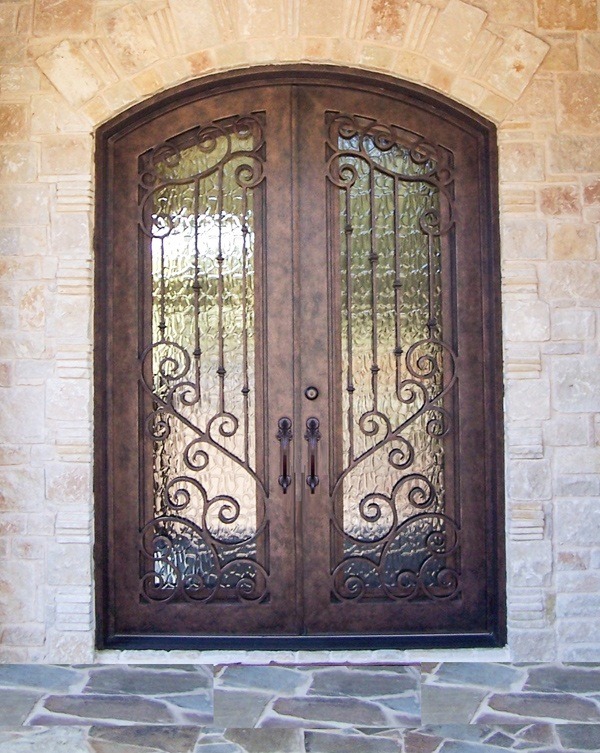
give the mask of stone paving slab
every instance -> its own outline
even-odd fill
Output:
[[[103,665],[68,667],[33,665],[0,665],[0,753],[240,753],[491,753],[509,750],[536,753],[586,753],[600,750],[600,664],[536,665],[429,663],[419,666],[386,665],[320,666],[257,666]]]

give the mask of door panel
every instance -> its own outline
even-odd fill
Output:
[[[479,311],[464,324],[457,311],[456,289],[481,290],[481,252],[455,220],[454,184],[471,181],[470,196],[477,196],[477,183],[462,169],[461,156],[474,147],[462,131],[447,126],[439,143],[427,138],[427,121],[418,122],[414,109],[391,104],[387,99],[325,89],[303,91],[301,129],[327,134],[327,180],[324,185],[322,166],[300,177],[321,186],[299,191],[307,203],[299,217],[310,217],[309,239],[329,228],[327,258],[323,240],[304,243],[315,255],[300,259],[303,294],[313,305],[302,307],[303,354],[327,352],[330,370],[327,387],[318,403],[303,406],[302,423],[311,412],[321,421],[323,480],[313,493],[305,493],[305,562],[306,602],[305,623],[310,632],[443,632],[451,622],[473,632],[485,628],[487,617],[481,594],[469,581],[469,572],[485,568],[485,552],[479,544],[477,531],[483,526],[483,479],[470,479],[457,497],[460,470],[482,463],[476,433],[484,405],[482,362],[479,355],[466,363],[455,345],[482,328]],[[305,358],[301,384],[324,384],[324,367]],[[300,154],[300,164],[323,165],[323,142]],[[477,216],[474,199],[461,203],[463,217]],[[327,208],[330,216],[316,220],[317,207]],[[467,516],[468,526],[461,526],[460,516]]]
[[[493,645],[502,640],[502,578],[497,516],[501,505],[499,417],[497,282],[489,126],[414,92],[313,71],[264,76],[264,83],[242,74],[228,91],[226,83],[172,97],[100,131],[105,157],[97,166],[105,203],[99,209],[98,294],[107,304],[97,310],[98,371],[97,392],[99,518],[97,553],[102,645],[185,646]]]

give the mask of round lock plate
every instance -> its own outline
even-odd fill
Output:
[[[316,387],[312,386],[310,386],[306,388],[304,393],[306,398],[309,400],[315,400],[319,395],[319,391]]]

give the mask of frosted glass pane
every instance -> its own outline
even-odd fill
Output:
[[[212,126],[192,137],[158,147],[148,159],[151,168],[142,174],[142,181],[150,190],[142,202],[145,231],[151,236],[152,278],[152,344],[145,359],[151,363],[151,389],[156,401],[146,429],[153,438],[154,521],[150,525],[145,549],[155,560],[154,577],[145,579],[150,588],[175,591],[189,598],[256,598],[264,593],[263,572],[257,561],[257,539],[261,524],[258,502],[264,499],[256,471],[256,425],[254,254],[255,239],[254,188],[261,179],[260,124],[254,118],[240,119],[228,126]]]
[[[454,549],[454,527],[445,514],[444,436],[449,420],[442,401],[448,356],[442,341],[441,249],[440,236],[442,219],[437,159],[432,147],[409,148],[391,129],[342,115],[331,124],[337,150],[330,160],[330,175],[339,193],[340,222],[342,435],[343,467],[336,491],[342,499],[340,528],[343,540],[342,552],[334,555],[334,593],[336,598],[448,596],[455,586],[447,555]]]

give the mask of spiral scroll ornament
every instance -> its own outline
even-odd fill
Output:
[[[333,600],[388,599],[447,599],[460,593],[459,528],[448,513],[445,483],[445,439],[453,432],[453,407],[457,355],[443,336],[441,280],[445,249],[452,244],[454,175],[452,153],[403,127],[356,115],[329,112],[327,122],[327,174],[330,190],[340,206],[340,233],[331,246],[340,248],[342,327],[342,371],[346,385],[343,407],[344,452],[332,477],[334,560],[331,583]]]
[[[214,599],[261,602],[268,594],[268,573],[260,561],[265,545],[267,487],[256,468],[254,453],[253,308],[254,192],[264,180],[264,114],[256,113],[202,125],[156,146],[140,158],[138,216],[142,249],[152,259],[152,339],[140,355],[140,382],[148,406],[143,426],[147,446],[152,447],[154,515],[142,528],[140,548],[144,564],[140,585],[142,596],[149,601],[188,600],[207,602]]]

